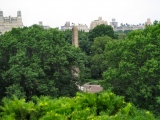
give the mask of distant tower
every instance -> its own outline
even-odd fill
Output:
[[[43,26],[43,22],[41,21],[39,21],[39,26]]]
[[[2,30],[3,20],[3,11],[0,10],[0,36],[2,34]]]
[[[117,23],[115,17],[114,19],[113,17],[112,22],[110,22],[110,24],[113,28],[113,29],[118,27],[118,21]]]
[[[65,26],[69,27],[70,26],[70,22],[66,22],[65,25]]]
[[[21,11],[17,11],[17,17],[21,17]]]
[[[78,30],[77,26],[74,25],[72,29],[72,45],[76,46],[74,47],[79,47],[78,42]]]
[[[150,18],[147,18],[147,22],[145,22],[145,25],[151,25],[152,24]]]
[[[2,26],[3,20],[3,11],[0,11],[0,23]]]
[[[102,20],[102,17],[98,17],[98,20]]]
[[[3,17],[3,11],[0,11],[0,17]]]
[[[22,18],[21,11],[17,11],[17,17],[18,23],[21,23],[22,22]]]
[[[112,22],[115,22],[116,21],[115,18],[112,18]]]

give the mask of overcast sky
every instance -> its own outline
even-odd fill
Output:
[[[43,25],[48,25],[51,27],[59,27],[64,25],[66,21],[69,21],[78,24],[78,23],[90,25],[91,21],[98,19],[100,15],[104,21],[105,19],[108,23],[111,22],[112,18],[115,18],[118,23],[123,23],[136,24],[143,23],[148,19],[146,18],[151,18],[152,23],[155,20],[160,20],[160,0],[0,0],[0,10],[2,10],[4,16],[10,16],[14,17],[17,16],[17,10],[21,10],[22,14],[23,24],[26,26],[28,26],[39,23],[39,21],[43,21]]]

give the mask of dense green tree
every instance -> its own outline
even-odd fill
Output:
[[[88,34],[87,32],[79,31],[79,46],[82,50],[83,51],[87,54],[85,55],[89,55],[90,53],[91,41],[89,41]]]
[[[117,38],[116,34],[114,34],[113,28],[111,26],[102,24],[97,26],[93,29],[88,32],[90,33],[88,33],[81,31],[78,32],[79,42],[79,46],[81,49],[81,50],[85,52],[87,56],[87,61],[85,65],[87,69],[85,70],[88,70],[84,73],[88,73],[86,77],[89,78],[90,78],[90,74],[91,72],[91,77],[97,78],[101,78],[102,77],[102,73],[104,70],[105,69],[106,71],[106,65],[105,67],[106,61],[103,59],[105,59],[103,53],[105,46],[106,41],[104,40],[102,43],[102,39],[99,43],[102,45],[99,45],[97,43],[100,38],[94,43],[94,39],[96,39],[98,37],[103,37],[107,35],[107,36],[112,37],[108,39],[114,38]],[[70,30],[65,30],[67,31],[62,31],[64,35],[65,40],[71,44],[72,38],[72,31]],[[98,49],[102,49],[101,52],[102,53],[96,53],[96,52]],[[93,50],[91,47],[91,46],[93,46]],[[95,48],[98,46],[97,50]],[[97,46],[95,45],[92,45],[95,44],[97,44]],[[107,39],[109,38],[105,38]],[[101,48],[102,47],[104,48]]]
[[[124,30],[124,33],[127,34],[128,34],[132,31],[134,30]]]
[[[112,27],[108,25],[101,24],[101,25],[96,26],[95,28],[89,31],[89,39],[92,43],[94,40],[94,38],[103,36],[107,36],[106,35],[112,38],[115,38],[115,35]]]
[[[126,39],[127,35],[127,34],[120,30],[121,31],[116,31],[115,34],[116,34],[118,39],[121,40],[122,40]]]
[[[72,30],[64,30],[66,31],[61,31],[66,42],[70,43],[71,45],[72,43]]]
[[[91,55],[90,60],[91,74],[93,78],[100,78],[101,80],[102,76],[102,74],[106,69],[107,71],[107,62],[104,52],[105,48],[105,44],[106,46],[107,42],[112,41],[112,38],[108,37],[109,36],[105,36],[103,37],[99,37],[95,38],[93,43],[91,47]]]
[[[156,24],[151,26],[145,26],[147,27],[143,30],[139,30],[133,31],[129,33],[126,40],[114,41],[107,44],[106,45],[105,54],[107,58],[109,68],[108,69],[104,74],[104,78],[106,81],[106,85],[112,87],[114,92],[117,94],[125,96],[126,101],[131,101],[136,105],[143,108],[152,110],[158,112],[160,107],[156,102],[157,101],[157,97],[160,96],[160,77],[159,73],[160,69],[160,35],[160,24]]]
[[[29,27],[19,28],[15,29],[0,36],[0,62],[1,66],[0,71],[0,81],[2,86],[1,97],[5,94],[9,96],[12,94],[18,94],[24,96],[24,95],[28,98],[34,95],[41,95],[60,96],[64,95],[65,96],[73,96],[78,89],[75,83],[79,83],[82,76],[83,76],[84,68],[85,55],[81,51],[79,48],[76,48],[67,42],[66,42],[62,33],[56,29],[52,29],[46,30],[39,26],[35,25]],[[72,70],[74,66],[78,67],[81,71],[78,77],[73,76]]]
[[[132,31],[134,30],[123,30],[125,31],[120,30],[118,31],[116,31],[115,34],[116,34],[118,39],[122,39],[122,40],[126,39],[127,35]]]

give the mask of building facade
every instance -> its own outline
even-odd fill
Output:
[[[151,25],[152,24],[150,19],[149,17],[145,23],[145,25]]]
[[[13,17],[9,16],[10,17],[4,17],[3,15],[3,11],[0,11],[0,34],[3,34],[8,31],[12,30],[12,28],[18,28],[18,27],[22,28],[23,26],[22,20],[21,11],[17,11],[17,17]]]
[[[113,28],[114,31],[119,31],[132,30],[144,29],[145,28],[144,24],[140,25],[122,25],[116,28]]]
[[[89,31],[88,27],[85,23],[85,25],[81,24],[77,24],[79,25],[76,25],[78,29],[78,31],[90,32]],[[70,25],[70,22],[66,22],[64,26],[61,26],[61,30],[63,31],[68,30],[72,30],[73,26],[74,26],[74,24]]]
[[[61,30],[63,31],[68,30],[72,30],[73,25],[72,27],[70,24],[70,22],[66,22],[64,26],[61,26]]]
[[[135,25],[131,25],[126,23],[126,24],[121,23],[120,26],[116,27],[113,27],[114,32],[115,31],[119,31],[132,30],[144,29],[146,25],[152,25],[150,18],[149,17],[145,23]]]
[[[89,29],[87,25],[85,24],[86,25],[80,24],[78,24],[77,27],[79,31],[89,32]]]
[[[96,20],[92,21],[90,25],[90,29],[92,29],[96,27],[98,25],[99,25],[103,24],[108,25],[108,22],[103,20],[102,21],[102,17],[99,17],[98,20]]]
[[[50,28],[48,25],[44,26],[42,21],[39,21],[39,26],[44,27],[42,28],[49,30],[47,29],[51,29]]]
[[[117,28],[118,26],[118,22],[116,22],[116,21],[113,17],[112,22],[110,22],[110,24],[112,27],[113,28]]]

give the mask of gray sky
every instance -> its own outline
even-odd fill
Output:
[[[105,20],[109,23],[113,17],[114,18],[115,18],[118,23],[118,24],[123,23],[136,24],[143,23],[148,19],[146,18],[151,18],[152,23],[155,20],[160,20],[160,0],[0,0],[0,10],[2,10],[4,16],[13,16],[11,17],[17,16],[17,11],[21,9],[22,15],[23,23],[25,26],[29,26],[33,24],[37,24],[40,22],[38,21],[43,21],[43,25],[48,25],[51,27],[59,27],[64,25],[66,21],[69,21],[78,24],[78,23],[90,25],[91,21],[98,19],[100,15],[104,21]]]

